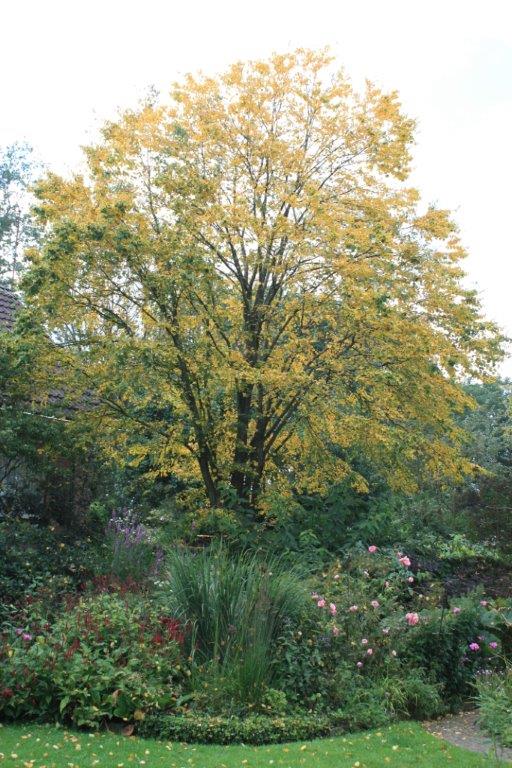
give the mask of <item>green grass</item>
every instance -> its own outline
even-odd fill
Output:
[[[133,766],[176,768],[260,768],[271,766],[286,768],[385,768],[388,764],[392,768],[474,768],[493,765],[492,759],[452,747],[427,733],[416,723],[403,723],[388,728],[346,736],[306,742],[257,747],[239,746],[221,747],[177,744],[122,737],[106,733],[90,734],[48,726],[0,726],[0,768],[110,768],[129,768]]]

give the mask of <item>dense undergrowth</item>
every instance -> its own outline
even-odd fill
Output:
[[[228,541],[199,549],[181,545],[163,547],[161,539],[130,517],[123,522],[119,516],[107,526],[107,539],[74,540],[60,531],[12,521],[2,524],[0,687],[0,716],[4,721],[39,720],[96,728],[117,722],[150,736],[199,741],[265,743],[316,736],[339,730],[381,726],[395,719],[435,717],[473,698],[481,681],[501,672],[512,641],[507,601],[476,591],[454,596],[447,588],[455,558],[445,558],[437,574],[425,569],[428,557],[370,543],[355,545],[327,562],[322,552],[315,562],[311,545],[304,559],[252,549],[236,550]]]

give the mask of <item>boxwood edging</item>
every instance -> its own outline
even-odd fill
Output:
[[[340,717],[321,715],[295,715],[276,717],[261,715],[255,715],[242,718],[234,716],[228,717],[218,717],[201,714],[179,715],[152,714],[147,716],[138,726],[138,735],[162,740],[195,743],[212,743],[224,745],[235,743],[241,743],[254,745],[306,740],[331,734],[334,729],[342,725]]]

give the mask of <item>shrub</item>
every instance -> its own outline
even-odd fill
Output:
[[[344,705],[344,691],[351,680],[370,677],[374,681],[378,676],[398,674],[400,666],[396,648],[401,635],[409,630],[405,618],[407,612],[416,609],[417,596],[409,581],[412,571],[398,561],[397,555],[359,553],[342,565],[338,563],[313,582],[315,588],[310,597],[313,614],[303,618],[299,629],[291,627],[282,635],[277,653],[277,678],[284,689],[292,692],[291,697],[296,703],[302,702],[311,707],[333,708]]]
[[[489,645],[495,638],[484,629],[484,624],[492,612],[480,604],[480,595],[476,594],[457,602],[451,610],[437,607],[439,597],[434,583],[424,574],[413,570],[414,565],[407,556],[381,550],[372,546],[371,552],[355,551],[345,562],[325,571],[314,583],[311,599],[315,614],[301,623],[300,629],[290,627],[281,637],[277,650],[275,684],[287,691],[290,703],[323,711],[330,709],[365,706],[375,710],[375,701],[366,700],[366,689],[380,692],[382,709],[391,716],[427,717],[442,712],[446,705],[453,707],[472,694],[475,674],[482,666],[495,665],[496,650]]]
[[[327,702],[326,691],[331,682],[336,691],[340,691],[329,674],[329,667],[326,663],[326,649],[321,638],[325,637],[322,627],[314,620],[306,615],[300,623],[300,627],[289,624],[285,627],[276,646],[274,660],[274,685],[287,692],[288,699],[293,705],[311,709],[323,708]]]
[[[27,602],[44,601],[46,611],[61,604],[62,595],[76,589],[79,584],[92,573],[94,556],[90,541],[78,541],[72,537],[64,535],[53,527],[45,527],[14,518],[0,522],[0,621],[6,620]]]
[[[429,719],[440,715],[446,710],[439,691],[440,686],[427,681],[420,670],[403,668],[394,676],[387,676],[378,681],[376,687],[381,694],[387,712],[391,715],[397,717],[411,717],[415,719]]]
[[[339,715],[326,716],[298,714],[278,717],[270,717],[262,715],[253,715],[242,718],[234,716],[228,717],[217,717],[196,713],[190,713],[185,716],[149,716],[139,726],[139,734],[145,737],[151,737],[164,740],[194,743],[214,743],[221,744],[240,743],[257,745],[310,739],[328,735],[340,721]]]
[[[173,619],[150,614],[140,602],[128,602],[116,596],[104,594],[78,603],[73,609],[50,626],[14,629],[5,640],[0,652],[0,715],[7,719],[35,718],[44,720],[56,718],[81,726],[98,726],[100,722],[114,718],[129,720],[144,718],[146,712],[163,707],[172,708],[181,691],[182,666],[180,662],[180,645],[184,638],[179,623]]]
[[[489,644],[493,637],[485,632],[483,610],[475,597],[457,601],[455,609],[446,610],[438,609],[422,614],[422,621],[404,639],[402,651],[405,662],[425,670],[428,675],[441,685],[444,699],[454,708],[474,693],[474,683],[476,674],[480,669],[495,665],[497,658],[495,650]]]

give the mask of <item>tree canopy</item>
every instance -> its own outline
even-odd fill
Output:
[[[370,84],[359,94],[324,52],[299,51],[261,61],[235,64],[219,77],[189,76],[174,86],[167,102],[149,101],[104,127],[100,143],[86,149],[87,172],[67,180],[51,173],[37,187],[37,212],[44,231],[43,244],[30,252],[31,268],[24,282],[28,300],[52,337],[41,367],[61,374],[70,397],[92,387],[99,402],[80,417],[98,421],[98,439],[126,463],[145,463],[151,473],[198,479],[211,506],[234,503],[239,508],[264,510],[268,497],[294,489],[316,492],[347,477],[357,489],[366,486],[353,457],[364,455],[397,488],[412,490],[421,475],[458,477],[471,467],[458,448],[463,434],[453,417],[471,402],[460,384],[463,377],[483,378],[500,355],[500,336],[482,316],[477,297],[462,285],[464,252],[447,210],[420,209],[420,194],[407,184],[414,123],[402,114],[396,93],[384,93]]]

